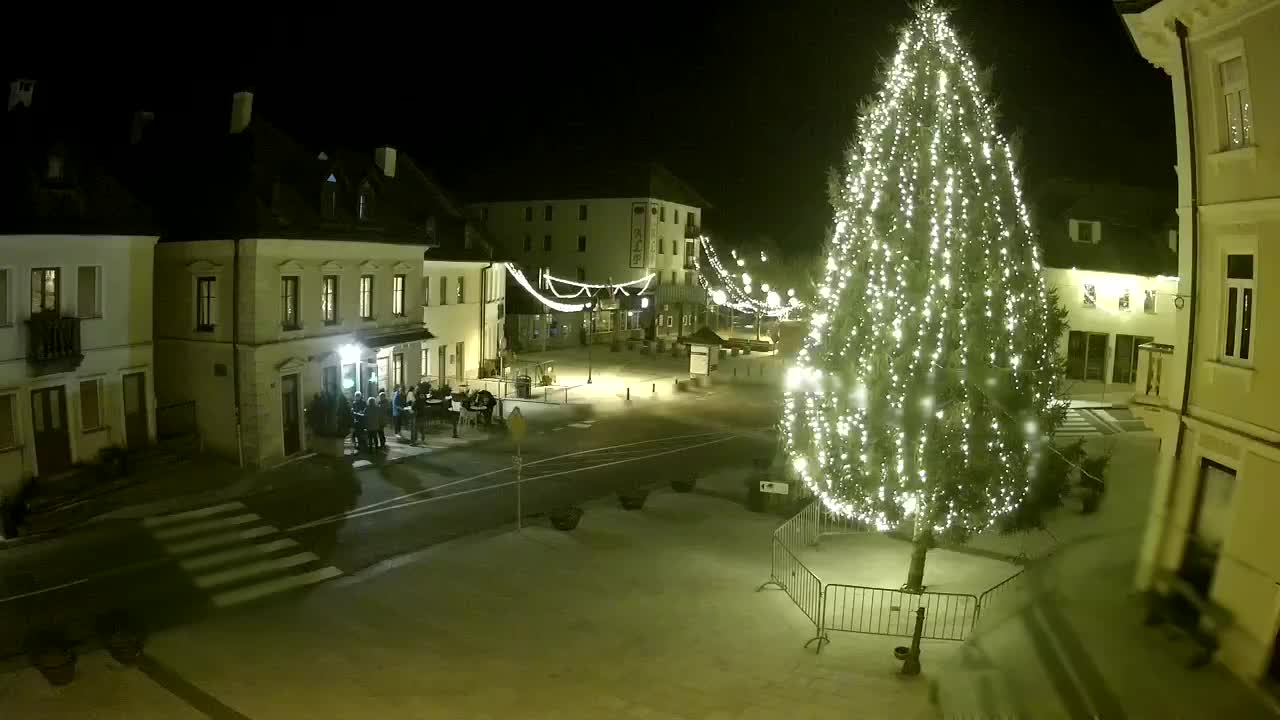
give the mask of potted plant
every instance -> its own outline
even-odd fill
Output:
[[[127,472],[127,453],[123,447],[115,446],[109,446],[100,449],[98,453],[100,474],[103,479],[112,479],[125,476]]]
[[[583,510],[579,507],[570,505],[556,508],[551,511],[550,516],[552,524],[557,530],[566,531],[574,530],[577,526],[583,514]]]
[[[1086,458],[1080,462],[1080,470],[1079,489],[1082,514],[1091,514],[1097,510],[1105,490],[1104,475],[1110,459],[1109,452]]]
[[[115,660],[125,665],[133,665],[141,654],[144,641],[144,634],[140,627],[128,614],[121,610],[115,610],[101,617],[97,625],[98,632],[103,644]]]
[[[77,656],[73,647],[64,634],[55,630],[45,630],[36,633],[29,638],[27,644],[27,653],[31,662],[45,677],[50,684],[60,686],[68,684],[74,679]]]
[[[638,484],[634,484],[629,487],[618,492],[619,501],[623,509],[628,510],[638,510],[642,509],[649,493],[648,489],[643,487]]]
[[[689,477],[684,479],[675,479],[671,480],[671,486],[674,491],[680,493],[689,493],[694,489],[696,482],[696,478],[692,477]]]
[[[350,434],[352,426],[352,414],[350,406],[343,394],[326,391],[315,395],[306,408],[306,421],[312,433],[314,449],[323,456],[342,458],[345,439]]]

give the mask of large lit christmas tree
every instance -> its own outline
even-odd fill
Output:
[[[997,130],[973,63],[940,9],[927,1],[904,29],[880,91],[859,118],[856,139],[834,192],[834,228],[807,344],[790,374],[783,419],[785,446],[796,473],[833,513],[865,521],[881,530],[902,529],[912,533],[914,549],[906,587],[922,589],[925,550],[938,539],[958,540],[1017,514],[1062,411],[1054,396],[1060,372],[1054,348],[1063,324],[1052,295],[1047,291],[1009,145]]]

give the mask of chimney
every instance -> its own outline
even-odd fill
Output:
[[[396,170],[396,149],[388,146],[378,147],[375,151],[375,161],[378,166],[386,177],[394,178]]]
[[[10,82],[10,91],[7,106],[7,111],[12,111],[16,106],[20,104],[26,107],[30,108],[32,101],[35,82],[34,80],[20,78]]]
[[[237,134],[245,130],[248,126],[252,117],[252,111],[253,93],[246,91],[234,93],[231,113],[230,126],[230,134]]]
[[[140,143],[146,126],[154,119],[154,113],[147,111],[136,111],[133,116],[130,137],[130,144],[135,145]]]

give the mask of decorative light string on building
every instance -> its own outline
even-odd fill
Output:
[[[913,517],[917,531],[978,533],[1018,508],[1026,495],[1032,471],[1060,417],[1054,336],[1058,330],[1010,148],[997,129],[973,64],[942,12],[927,0],[901,34],[883,86],[858,120],[856,140],[847,154],[824,271],[804,347],[788,376],[782,425],[783,442],[796,474],[832,512],[888,530]],[[729,276],[706,243],[716,283]],[[737,290],[751,283],[726,284],[726,301],[744,302]]]
[[[504,263],[508,273],[532,296],[550,309],[562,312],[577,312],[592,308],[595,304],[595,298],[605,295],[612,297],[618,295],[629,296],[642,293],[648,288],[654,277],[653,273],[636,280],[611,284],[595,284],[573,281],[554,277],[547,273],[542,276],[553,294],[562,299],[585,298],[582,302],[562,302],[544,295],[532,284],[524,273],[512,263]],[[578,291],[562,294],[554,287],[556,282],[576,287]]]
[[[716,253],[709,239],[705,235],[698,238],[702,251],[694,254],[694,264],[699,283],[716,304],[744,312],[775,318],[785,318],[794,312],[803,310],[805,306],[796,296],[794,289],[788,289],[786,299],[767,282],[757,285],[746,267],[746,260],[735,251],[730,251],[735,263],[733,272],[728,271]],[[767,255],[761,251],[760,258],[762,264],[767,263]]]

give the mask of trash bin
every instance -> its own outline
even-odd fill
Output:
[[[515,381],[515,393],[517,398],[524,399],[530,399],[532,396],[531,387],[532,389],[532,380],[530,376],[526,375],[519,375]]]

